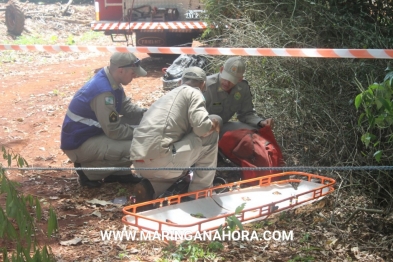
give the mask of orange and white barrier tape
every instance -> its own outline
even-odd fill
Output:
[[[95,31],[112,31],[131,30],[129,31],[136,30],[155,30],[159,29],[166,30],[171,30],[198,29],[202,30],[207,28],[207,24],[203,22],[195,21],[191,21],[187,22],[129,22],[131,23],[125,22],[93,22],[91,25],[91,29]]]
[[[358,58],[381,59],[393,59],[393,49],[329,49],[295,48],[225,48],[203,47],[161,47],[139,46],[135,47],[117,46],[80,46],[58,45],[4,45],[4,44],[0,46],[0,51],[10,50],[23,51],[65,52],[133,52],[159,54],[185,54],[208,55],[225,55],[256,56],[279,57],[303,57],[326,58]]]

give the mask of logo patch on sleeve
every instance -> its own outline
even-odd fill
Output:
[[[236,92],[234,95],[234,97],[237,101],[238,100],[242,97],[241,96],[240,92]]]
[[[109,116],[109,122],[114,123],[112,122],[117,122],[118,120],[118,114],[114,111],[112,111]]]
[[[112,96],[109,96],[105,97],[105,105],[114,105],[114,97]]]

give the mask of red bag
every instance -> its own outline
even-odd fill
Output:
[[[222,138],[219,140],[218,145],[221,152],[230,160],[235,164],[242,167],[278,167],[283,166],[284,163],[281,151],[276,141],[273,133],[270,127],[266,126],[258,130],[241,129],[225,132]],[[244,180],[267,175],[278,173],[281,171],[275,170],[253,171],[242,170]]]

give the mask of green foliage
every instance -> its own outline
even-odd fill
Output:
[[[310,234],[308,233],[304,233],[303,237],[299,240],[299,242],[304,243],[305,242],[309,242],[310,240]]]
[[[389,128],[367,130],[368,119],[364,117],[363,126],[366,130],[360,134],[357,122],[359,115],[354,106],[354,99],[359,92],[355,79],[362,83],[368,82],[367,76],[380,74],[380,68],[386,67],[387,59],[340,59],[256,56],[242,56],[246,63],[246,71],[244,76],[250,86],[257,115],[274,118],[274,133],[280,144],[287,166],[362,166],[375,165],[376,160],[391,166],[393,158],[393,149],[389,144]],[[238,48],[350,48],[391,49],[393,29],[392,22],[393,1],[381,0],[372,1],[352,0],[257,0],[249,1],[227,0],[203,0],[205,12],[203,19],[212,26],[200,41],[207,46]],[[353,176],[353,170],[339,172],[345,183],[365,185],[360,189],[375,201],[377,205],[385,204],[392,207],[393,177],[387,171],[360,171]],[[212,66],[208,70],[216,73],[228,56],[213,56],[210,60]],[[363,138],[364,142],[369,141],[369,150],[365,150],[365,146],[361,141],[360,137],[368,132]],[[384,119],[376,119],[382,123],[389,122]],[[375,19],[377,13],[384,17]],[[381,143],[375,144],[380,139]]]
[[[35,238],[36,227],[35,224],[42,219],[42,210],[39,199],[30,195],[25,196],[17,190],[18,184],[8,179],[5,174],[1,164],[0,165],[0,196],[4,196],[6,200],[5,207],[0,207],[0,239],[10,243],[15,243],[15,250],[12,251],[11,260],[9,260],[8,251],[6,248],[1,248],[4,261],[54,261],[51,251],[46,246],[42,247],[38,247]],[[3,157],[7,162],[10,167],[14,159],[18,167],[22,167],[28,164],[26,160],[19,155],[11,152],[2,146]],[[48,234],[57,231],[57,218],[52,208],[48,220]]]
[[[334,10],[339,13],[350,13],[358,16],[367,21],[381,25],[385,26],[389,26],[393,25],[393,2],[390,0],[375,0],[371,1],[357,0],[328,0],[330,1],[322,0],[318,0],[314,2],[319,2],[323,3],[328,7]]]
[[[292,262],[299,261],[304,262],[315,261],[315,258],[307,254],[313,251],[320,250],[320,248],[316,247],[310,246],[311,238],[311,236],[308,232],[304,233],[302,237],[299,241],[301,243],[307,244],[306,245],[306,246],[301,248],[301,251],[307,253],[304,255],[300,254],[295,256],[287,262]]]
[[[52,44],[56,44],[58,40],[58,36],[54,35],[51,35],[49,38],[49,43]]]
[[[247,68],[244,77],[250,85],[254,104],[258,115],[274,118],[275,124],[274,131],[277,140],[282,142],[282,148],[286,165],[323,166],[352,166],[365,165],[364,156],[359,156],[363,145],[358,137],[356,120],[358,115],[353,105],[354,98],[359,92],[354,82],[355,77],[361,82],[367,81],[366,76],[376,74],[381,67],[386,67],[386,59],[341,59],[243,56]],[[375,48],[385,49],[391,47],[391,38],[393,27],[387,28],[380,24],[371,22],[347,9],[343,11],[338,10],[332,1],[320,0],[266,0],[244,1],[231,0],[219,1],[220,5],[215,5],[213,0],[204,0],[206,12],[204,19],[213,26],[205,36],[209,37],[202,41],[205,45],[236,48]],[[228,56],[214,56],[211,60],[211,71],[217,72]],[[376,158],[381,153],[377,151]],[[226,12],[230,12],[227,18]]]
[[[27,35],[23,35],[18,37],[14,40],[11,41],[9,40],[5,42],[6,44],[25,45],[53,45],[58,44],[62,45],[64,44],[68,45],[83,44],[99,38],[104,36],[101,32],[90,31],[85,33],[80,36],[75,36],[71,34],[64,38],[59,38],[59,36],[53,35],[32,35],[34,36]],[[10,59],[1,59],[9,62]]]
[[[187,259],[190,261],[197,261],[200,259],[208,260],[208,261],[216,259],[216,254],[214,253],[223,249],[224,247],[221,242],[217,241],[213,241],[208,244],[207,247],[194,242],[195,241],[184,241],[177,247],[172,241],[164,250],[165,258],[159,261],[181,261]],[[238,229],[243,230],[244,229],[242,224],[237,217],[245,207],[246,203],[244,203],[236,208],[234,215],[230,216],[226,218],[226,226],[221,226],[218,230],[219,234],[222,235],[223,231],[227,231],[232,232]],[[195,217],[204,217],[203,214],[198,213],[196,214],[191,214]]]
[[[36,36],[22,36],[24,35],[17,37],[16,40],[13,41],[13,44],[20,45],[29,45],[40,44],[44,44],[45,42],[42,37]]]
[[[284,9],[290,16],[292,19],[296,14],[294,13],[307,7],[306,6],[314,8],[322,8],[331,11],[337,15],[344,16],[352,15],[361,18],[363,21],[381,26],[386,30],[387,36],[393,29],[388,27],[393,26],[393,2],[390,0],[377,0],[373,1],[355,0],[310,0],[284,1],[277,2],[273,0],[272,1],[260,0],[247,1],[229,0],[203,0],[205,10],[207,10],[206,18],[217,16],[224,16],[228,18],[242,18],[246,16],[250,18],[253,21],[258,21],[260,12],[263,10],[273,6],[274,7],[276,2],[281,4],[276,8],[277,14]]]
[[[224,247],[222,243],[217,241],[213,241],[208,244],[208,249],[214,252],[222,250]]]
[[[221,235],[223,231],[232,232],[233,232],[238,229],[240,230],[244,230],[243,226],[239,219],[236,217],[241,214],[241,212],[244,208],[246,204],[247,203],[243,203],[235,209],[235,214],[226,218],[226,225],[221,225],[218,230],[220,233]]]
[[[181,261],[187,259],[190,261],[197,261],[200,259],[211,261],[216,259],[217,255],[214,252],[218,251],[223,249],[223,245],[220,242],[214,241],[208,244],[208,246],[206,247],[193,241],[183,241],[180,245],[176,246],[171,242],[164,250],[165,257],[161,261],[173,261]]]
[[[390,26],[380,23],[380,19],[368,19],[376,12],[373,7],[359,5],[363,15],[359,15],[359,10],[350,7],[351,0],[343,2],[348,2],[348,8],[344,8],[339,4],[329,4],[324,0],[317,1],[305,0],[260,0],[248,1],[226,0],[203,0],[205,12],[201,19],[211,25],[210,29],[204,33],[203,37],[214,37],[212,44],[219,42],[231,43],[231,47],[235,47],[229,38],[239,38],[237,42],[244,47],[255,47],[245,42],[248,34],[252,34],[260,47],[273,47],[269,45],[281,47],[309,47],[332,48],[348,47],[355,48],[377,48],[377,46],[390,47],[391,39],[393,32],[393,16],[381,11],[379,15],[384,15],[384,21],[389,21]],[[219,37],[227,32],[230,36],[236,29],[246,36],[243,40],[237,33],[229,37]],[[260,32],[261,37],[257,36]],[[266,42],[265,40],[274,40]]]
[[[39,45],[52,44],[56,44],[58,40],[58,36],[54,35],[49,36],[35,35],[29,36],[31,35],[21,35],[23,36],[18,36],[15,40],[11,41],[6,41],[7,44],[24,45]]]
[[[69,35],[67,38],[66,43],[68,45],[74,45],[75,44],[75,40],[73,35]]]
[[[129,258],[129,256],[125,253],[119,253],[119,255],[118,255],[120,260],[122,260],[124,258]]]
[[[361,139],[366,148],[373,150],[373,156],[377,162],[381,162],[384,153],[384,149],[392,148],[393,136],[393,96],[392,98],[393,90],[393,68],[389,67],[386,69],[387,73],[382,83],[372,83],[367,89],[364,89],[358,81],[358,86],[362,92],[355,97],[355,105],[356,109],[362,112],[358,119],[358,125],[363,128],[364,127]]]
[[[27,1],[31,3],[36,3],[41,5],[42,4],[56,4],[60,3],[62,4],[66,4],[70,1],[68,0],[32,0],[22,0],[19,2],[27,2]],[[78,4],[92,4],[91,0],[74,0],[73,3],[73,4],[77,5]],[[8,3],[8,0],[0,0],[0,2]]]
[[[86,42],[89,42],[93,40],[97,39],[104,36],[103,35],[101,32],[91,31],[90,31],[85,33],[79,38],[79,42],[83,43],[82,44]]]
[[[119,188],[118,186],[118,191],[116,195],[118,196],[122,196],[126,195],[128,191],[127,190],[127,189],[120,186]]]

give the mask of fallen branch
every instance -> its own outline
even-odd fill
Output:
[[[62,12],[62,16],[65,16],[67,11],[68,11],[69,6],[72,4],[73,0],[69,0],[64,9]]]
[[[49,16],[44,16],[40,18],[42,18],[52,20],[57,20],[66,22],[71,23],[85,24],[89,24],[90,26],[91,20],[83,20],[71,19],[61,18]]]
[[[346,221],[341,224],[345,225],[346,224],[354,218],[356,214],[360,212],[361,211],[368,213],[375,213],[382,214],[385,212],[381,210],[372,209],[358,208],[352,213],[352,214]]]
[[[75,23],[86,24],[90,24],[91,22],[91,20],[84,20],[70,19],[56,18],[59,20],[71,23]]]
[[[55,14],[51,15],[48,15],[47,12],[43,11],[28,11],[30,12],[26,12],[25,15],[25,16],[33,14],[41,14],[43,16],[55,16]]]

